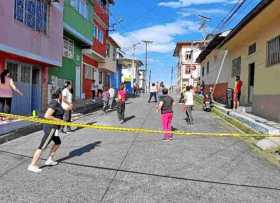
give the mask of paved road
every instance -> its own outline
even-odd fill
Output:
[[[235,138],[197,137],[178,137],[173,141],[168,143],[161,141],[161,135],[150,135],[122,133],[103,132],[90,129],[81,129],[70,135],[63,137],[63,146],[56,157],[62,161],[58,166],[45,168],[41,174],[30,173],[26,169],[33,151],[41,139],[42,132],[35,133],[0,146],[0,202],[124,202],[274,202],[280,202],[280,169],[255,155],[246,144],[239,139]],[[209,132],[232,132],[237,131],[212,114],[202,112],[199,108],[196,108],[194,115],[196,122],[192,127],[186,125],[183,114],[177,105],[175,112],[176,117],[173,124],[176,129]],[[132,118],[123,125],[131,127],[139,127],[160,129],[159,115],[154,111],[155,103],[147,104],[143,98],[129,100],[127,107],[127,116]],[[115,111],[106,115],[99,112],[93,115],[83,118],[83,121],[109,125],[118,125]]]

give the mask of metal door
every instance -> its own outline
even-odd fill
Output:
[[[31,103],[31,107],[32,111],[35,110],[37,112],[41,112],[41,105],[42,107],[41,100],[41,95],[42,89],[41,82],[40,77],[41,79],[40,69],[35,67],[33,67],[32,72],[32,88]]]
[[[29,115],[30,115],[32,111],[31,106],[32,86],[31,80],[32,76],[32,66],[28,64],[20,64],[13,62],[8,62],[7,65],[7,69],[11,72],[11,76],[13,79],[17,87],[23,94],[23,96],[20,96],[15,93],[14,92],[12,103],[12,113],[18,114]]]

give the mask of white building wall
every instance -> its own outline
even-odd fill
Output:
[[[223,83],[227,83],[229,81],[231,73],[231,67],[227,67],[231,65],[231,61],[228,52],[227,55],[225,50],[220,49],[218,50],[213,50],[212,53],[207,56],[201,64],[201,70],[200,72],[201,76],[201,80],[203,80],[204,81],[206,85],[212,85],[216,83],[217,80],[217,84]],[[207,66],[208,60],[210,65],[209,68],[209,72],[207,75]],[[223,58],[226,53],[226,57],[224,62],[222,65]],[[204,76],[202,76],[202,69],[204,66]],[[220,76],[219,74],[220,68],[221,70]]]

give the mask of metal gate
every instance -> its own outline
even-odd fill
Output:
[[[12,103],[12,113],[17,114],[28,115],[32,114],[33,109],[40,113],[42,104],[41,90],[40,69],[29,64],[18,63],[16,62],[9,62],[11,61],[7,62],[7,69],[10,71],[12,79],[14,80],[15,84],[19,90],[23,93],[23,96],[20,96],[15,93],[14,92]]]

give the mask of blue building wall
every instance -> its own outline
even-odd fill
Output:
[[[112,87],[116,89],[119,89],[121,82],[121,77],[122,67],[123,66],[119,65],[118,64],[116,72],[112,74],[111,75],[111,79],[110,77],[111,81]]]

